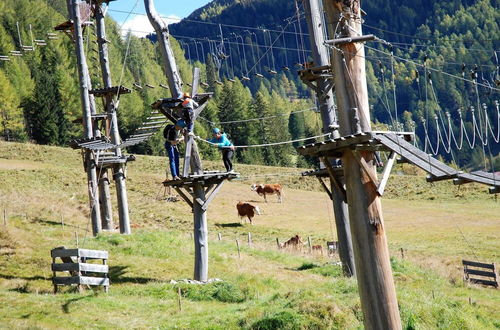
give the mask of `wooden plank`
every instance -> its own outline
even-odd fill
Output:
[[[191,156],[194,139],[192,136],[188,136],[186,132],[185,136],[186,144],[185,151],[185,155],[183,165],[183,177],[188,177],[189,175],[190,165],[191,161]]]
[[[335,185],[336,189],[341,192],[343,201],[346,202],[347,200],[347,195],[346,191],[343,186],[342,182],[340,181],[336,175],[334,170],[329,161],[327,157],[322,157],[321,159],[325,165],[328,172],[329,173],[331,182]]]
[[[380,193],[378,191],[378,179],[374,170],[372,170],[364,158],[362,157],[361,156],[359,152],[355,150],[351,150],[352,153],[355,159],[366,174],[369,176],[371,184],[372,184],[377,192],[377,193],[380,197]]]
[[[479,279],[474,279],[470,278],[469,281],[470,282],[475,284],[479,284],[491,286],[498,287],[498,283],[496,281],[492,281]]]
[[[449,167],[444,164],[443,163],[444,167],[440,166],[442,163],[434,159],[424,152],[416,148],[412,145],[401,139],[396,142],[389,139],[387,135],[377,135],[376,137],[379,141],[390,149],[398,154],[404,158],[409,162],[429,173],[433,176],[436,177],[444,176],[452,174],[458,174],[459,172]],[[410,151],[406,148],[411,148]]]
[[[396,152],[392,151],[389,156],[384,168],[382,178],[378,186],[378,191],[380,196],[382,196],[384,192],[386,184],[387,184],[394,162],[396,158]]]
[[[479,270],[473,269],[466,269],[465,272],[466,273],[469,275],[477,275],[487,277],[491,277],[495,279],[496,279],[496,275],[494,272],[490,271],[491,272]]]
[[[400,146],[404,146],[407,151],[414,154],[418,156],[424,160],[428,160],[429,156],[424,152],[414,146],[413,144],[409,143],[402,138],[394,134],[387,134],[383,136],[395,144],[400,148]],[[443,172],[449,175],[457,174],[460,172],[455,169],[443,163],[432,157],[430,157],[430,161],[433,166]],[[393,151],[398,152],[397,149]]]
[[[88,259],[108,259],[108,252],[106,251],[99,250],[77,249],[52,249],[51,252],[51,258],[74,257],[84,257]]]
[[[465,266],[481,267],[482,268],[492,269],[493,270],[495,266],[493,263],[486,263],[476,262],[472,261],[462,260],[462,264]]]
[[[323,180],[320,176],[316,176],[318,180],[331,200],[333,200],[333,196],[331,191],[330,190],[326,185]]]
[[[72,276],[68,277],[54,277],[52,282],[56,285],[70,285],[74,284],[83,285],[100,285],[109,286],[109,279],[107,278],[92,277],[84,276]]]
[[[186,202],[192,208],[193,208],[193,204],[186,194],[182,191],[180,187],[173,186],[175,187],[174,188],[179,194]]]
[[[108,269],[109,270],[107,265],[92,264],[86,263],[53,263],[52,266],[52,271],[82,271],[89,272],[104,273],[108,273]]]

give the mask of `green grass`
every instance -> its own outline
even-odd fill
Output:
[[[337,255],[333,259],[301,252],[277,250],[275,239],[282,241],[296,234],[311,236],[314,244],[322,244],[334,234],[331,230],[332,212],[331,205],[314,180],[285,178],[285,203],[277,205],[272,198],[267,204],[249,189],[250,179],[226,184],[208,210],[209,228],[209,276],[224,280],[207,285],[170,284],[171,280],[191,279],[193,270],[192,214],[185,204],[156,199],[165,170],[165,158],[140,156],[129,168],[127,180],[133,232],[129,237],[109,232],[92,239],[89,234],[85,178],[78,152],[69,149],[0,142],[0,208],[8,210],[8,227],[0,226],[0,328],[117,328],[252,329],[357,329],[362,328],[362,316],[356,279],[342,277]],[[388,195],[384,200],[384,214],[401,317],[404,329],[500,329],[500,296],[497,290],[464,284],[461,280],[460,259],[475,258],[456,227],[461,229],[482,261],[499,262],[500,243],[498,239],[500,208],[481,186],[465,186],[459,191],[449,183],[429,185],[420,176],[394,175],[389,182]],[[76,231],[82,247],[109,250],[111,287],[107,295],[98,288],[79,294],[67,287],[55,296],[52,292],[49,249],[63,245],[74,248]],[[255,219],[255,225],[239,224],[234,205],[238,200],[254,200],[265,212]],[[237,165],[241,173],[272,173],[296,170]],[[246,245],[247,232],[252,232],[253,247]],[[241,243],[241,259],[236,250],[236,237]],[[207,163],[208,168],[220,167],[219,163]],[[179,307],[178,288],[181,288],[181,311]],[[405,250],[405,260],[398,251],[402,246]],[[61,214],[64,218],[65,228],[60,225]],[[217,231],[224,239],[218,242]]]

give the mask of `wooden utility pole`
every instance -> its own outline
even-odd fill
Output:
[[[82,105],[84,132],[86,138],[90,139],[95,136],[91,114],[91,108],[89,90],[88,68],[85,55],[82,28],[82,22],[80,16],[80,1],[76,0],[71,0],[71,8],[70,17],[73,21],[74,37],[76,50],[78,70],[80,83],[80,93]],[[85,149],[85,168],[87,172],[88,188],[92,226],[94,236],[101,232],[101,221],[99,200],[98,181],[96,170],[96,164],[93,152],[91,150]]]
[[[376,176],[373,151],[349,149],[342,153],[342,161],[346,183],[350,222],[353,244],[357,278],[366,329],[401,329],[401,324],[386,238],[380,197],[374,184],[370,184]],[[363,43],[340,43],[332,52],[332,60],[335,79],[337,102],[339,112],[340,134],[344,136],[371,131],[371,127],[365,69],[364,48]],[[322,0],[328,17],[328,30],[331,38],[362,36],[360,0]]]
[[[302,75],[303,78],[312,78],[307,83],[316,93],[323,124],[323,132],[326,133],[332,132],[333,137],[339,137],[337,120],[334,107],[335,107],[333,96],[333,81],[332,77],[328,77],[331,70],[328,52],[324,42],[326,39],[324,33],[323,13],[320,10],[320,0],[302,0],[306,17],[310,39],[313,58],[313,63],[315,68],[325,68],[311,71],[309,75]],[[330,176],[333,206],[337,233],[339,245],[339,255],[342,263],[343,271],[346,276],[355,276],[355,268],[352,244],[351,233],[349,227],[349,218],[343,178],[339,177],[334,177],[336,174],[332,172]],[[327,158],[324,160],[330,164],[324,164],[330,167],[331,159]],[[320,74],[315,74],[312,72],[320,72]]]
[[[112,85],[111,74],[109,62],[108,42],[106,36],[105,15],[101,4],[96,6],[95,15],[97,30],[97,40],[99,48],[99,57],[104,87],[106,89],[111,89]],[[128,199],[124,171],[125,164],[115,164],[113,167],[113,178],[115,181],[117,195],[120,230],[122,234],[131,234],[128,203]],[[110,93],[105,96],[105,105],[108,116],[107,121],[109,124],[109,129],[107,133],[115,146],[121,143],[118,126],[117,113],[116,114],[117,106],[115,102],[119,101],[120,92],[119,91],[121,86],[118,86],[117,93]],[[104,229],[113,229],[112,218],[107,222],[103,222]],[[114,148],[115,157],[121,157],[122,153],[121,148]]]

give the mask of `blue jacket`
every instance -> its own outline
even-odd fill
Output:
[[[229,140],[224,132],[221,136],[220,138],[215,138],[215,137],[209,140],[208,141],[212,143],[217,144],[218,148],[228,147],[233,145]]]

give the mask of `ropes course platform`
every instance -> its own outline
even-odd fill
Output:
[[[373,131],[339,138],[303,146],[296,149],[302,155],[337,158],[341,158],[344,151],[351,150],[386,151],[400,155],[403,160],[416,166],[428,173],[426,180],[430,182],[453,179],[454,184],[459,185],[472,182],[489,185],[489,193],[500,193],[500,174],[481,171],[477,171],[469,173],[465,173],[447,165],[409,143],[412,139],[414,133],[402,132],[381,132]],[[311,176],[315,175],[320,177],[324,176],[328,176],[326,170],[304,172]]]
[[[123,86],[116,86],[108,88],[94,89],[89,91],[89,94],[92,94],[97,97],[101,97],[111,95],[115,95],[128,94],[132,92],[131,90]]]
[[[169,180],[163,182],[164,186],[179,187],[191,187],[198,183],[205,185],[215,184],[224,180],[231,180],[239,178],[240,174],[236,172],[207,171],[204,171],[203,174],[195,174],[184,177],[177,180]]]
[[[112,144],[108,138],[104,137],[94,137],[96,138],[84,139],[77,139],[70,142],[69,144],[73,149],[77,149],[81,148],[93,150],[100,150],[115,149],[116,145]]]

